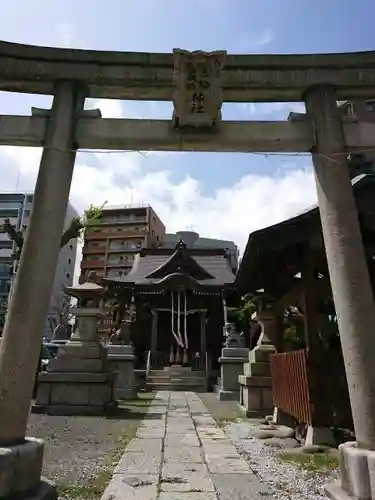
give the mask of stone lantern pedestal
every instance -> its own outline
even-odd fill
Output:
[[[134,399],[137,395],[137,387],[135,381],[134,365],[135,361],[134,349],[131,340],[131,329],[134,324],[136,315],[136,310],[133,297],[131,304],[127,309],[126,319],[122,320],[120,327],[110,338],[110,344],[108,347],[108,358],[110,365],[112,371],[117,373],[115,388],[115,395],[117,399],[124,400]]]
[[[257,313],[256,320],[262,327],[262,332],[257,345],[249,354],[247,362],[243,366],[243,374],[239,375],[238,379],[240,386],[240,403],[245,412],[247,417],[259,417],[274,413],[273,412],[272,381],[270,370],[270,355],[277,353],[274,346],[276,327],[277,326],[275,313],[271,310],[267,310]]]
[[[47,372],[40,373],[38,391],[36,401],[33,407],[33,412],[61,415],[102,415],[117,406],[114,396],[115,373],[110,372],[107,357],[107,349],[101,345],[97,331],[98,320],[102,315],[99,304],[104,288],[94,283],[86,283],[73,287],[66,288],[66,294],[78,298],[78,306],[72,311],[76,318],[77,326],[69,341],[65,345],[60,347],[56,358],[50,361]]]

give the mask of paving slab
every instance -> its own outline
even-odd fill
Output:
[[[183,446],[196,447],[200,447],[200,443],[196,434],[197,433],[188,433],[184,434],[166,434],[165,441],[165,446]]]
[[[115,470],[113,477],[101,500],[258,500],[270,494],[267,487],[261,483],[251,470],[247,462],[242,458],[195,393],[162,392],[156,395],[157,400],[150,406],[148,414],[137,431],[136,436],[129,444]]]
[[[153,453],[157,451],[161,452],[163,445],[163,439],[161,438],[151,439],[133,438],[130,442],[126,448],[126,453],[135,452]]]
[[[271,498],[271,496],[266,486],[262,483],[260,481],[255,474],[250,475],[248,474],[244,475],[238,474],[213,474],[212,478],[219,500],[251,500]]]
[[[212,492],[198,492],[194,491],[186,492],[164,492],[162,491],[159,496],[159,500],[218,500],[216,493]]]
[[[162,475],[160,485],[160,491],[189,492],[215,492],[214,487],[211,478],[208,474],[199,474],[201,473],[186,471],[188,472],[180,472],[178,476],[168,475]]]
[[[224,459],[226,458],[216,457],[212,458],[208,457],[207,460],[207,464],[208,468],[211,473],[221,473],[244,474],[253,474],[247,462],[239,457],[238,458]]]
[[[201,450],[199,447],[180,446],[166,446],[164,450],[164,462],[170,462],[193,463],[203,463],[203,458]]]
[[[115,474],[139,474],[143,475],[146,474],[153,475],[159,474],[161,466],[162,456],[161,451],[158,450],[155,454],[139,452],[135,452],[125,453],[120,460],[114,471]]]
[[[153,428],[141,427],[137,429],[136,437],[140,438],[149,439],[155,439],[160,438],[158,439],[164,438],[165,433],[165,429],[163,428]]]
[[[158,476],[143,475],[145,476],[137,475],[130,476],[132,475],[115,474],[109,484],[101,498],[101,500],[120,500],[124,499],[129,500],[156,500],[158,491]]]
[[[162,476],[177,476],[181,474],[195,474],[195,473],[209,476],[209,472],[206,463],[193,463],[173,462],[163,463]]]
[[[221,444],[213,443],[208,444],[204,442],[202,447],[205,457],[206,461],[211,458],[218,457],[226,458],[226,459],[238,457],[238,453],[236,449],[233,445],[229,443],[225,443]]]
[[[228,440],[225,434],[222,430],[212,426],[213,427],[198,427],[197,430],[198,436],[201,438],[211,438],[209,439],[218,438]]]

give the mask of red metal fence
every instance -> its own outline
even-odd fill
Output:
[[[341,352],[331,351],[327,353],[320,352],[318,356],[313,357],[307,350],[298,350],[272,355],[270,359],[274,405],[293,417],[300,422],[321,427],[330,426],[353,429],[353,422],[344,365]]]
[[[307,365],[307,356],[305,350],[298,350],[272,355],[270,358],[273,394],[274,405],[295,418],[299,421],[311,425],[312,423],[312,416],[309,392]]]

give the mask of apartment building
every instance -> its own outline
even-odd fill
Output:
[[[135,255],[144,247],[157,247],[163,239],[165,232],[165,226],[150,205],[132,205],[128,206],[105,207],[102,212],[102,217],[98,220],[97,224],[86,229],[84,239],[83,254],[81,266],[81,282],[90,271],[94,271],[97,275],[115,279],[120,279],[126,275],[132,267]],[[112,322],[112,310],[109,305],[105,305],[106,315],[101,325],[103,333],[109,330]]]
[[[179,231],[174,234],[172,233],[166,233],[160,246],[164,248],[174,248],[179,240],[182,239],[188,247],[201,248],[224,249],[233,272],[236,273],[238,269],[239,259],[239,250],[237,245],[232,241],[201,237],[198,233],[191,231]]]
[[[4,219],[9,219],[15,229],[25,235],[32,208],[33,198],[33,193],[0,193],[0,331],[2,331],[5,321],[11,287],[17,271],[18,262],[16,259],[16,244],[11,241],[8,235],[4,233],[3,228]],[[51,298],[49,312],[46,318],[44,336],[51,337],[54,328],[59,323],[61,307],[65,299],[64,286],[72,286],[77,247],[77,240],[71,240],[60,252],[55,274],[53,289],[51,294]],[[73,217],[78,216],[76,211],[70,203],[67,210],[65,224],[67,228]]]
[[[339,106],[343,113],[354,117],[358,121],[375,122],[375,99],[370,99],[363,101],[348,101],[340,102]],[[366,156],[368,159],[373,161],[375,169],[375,149],[372,151],[366,151]]]

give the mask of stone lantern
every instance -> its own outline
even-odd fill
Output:
[[[60,347],[56,358],[51,361],[48,367],[48,371],[40,374],[37,398],[32,411],[54,414],[81,414],[100,415],[105,413],[116,405],[114,398],[114,386],[116,374],[110,372],[107,357],[107,350],[100,342],[98,331],[98,320],[103,316],[99,306],[101,298],[105,290],[101,285],[91,282],[87,282],[80,285],[65,288],[65,292],[70,296],[77,298],[78,304],[72,311],[76,318],[76,327],[70,339],[65,345]]]
[[[238,378],[240,386],[240,403],[248,417],[263,417],[273,412],[272,381],[270,367],[270,356],[276,353],[275,347],[277,327],[277,319],[276,312],[271,308],[263,308],[256,313],[255,319],[261,326],[261,334],[255,348],[249,352],[248,360],[243,367],[243,373]]]

